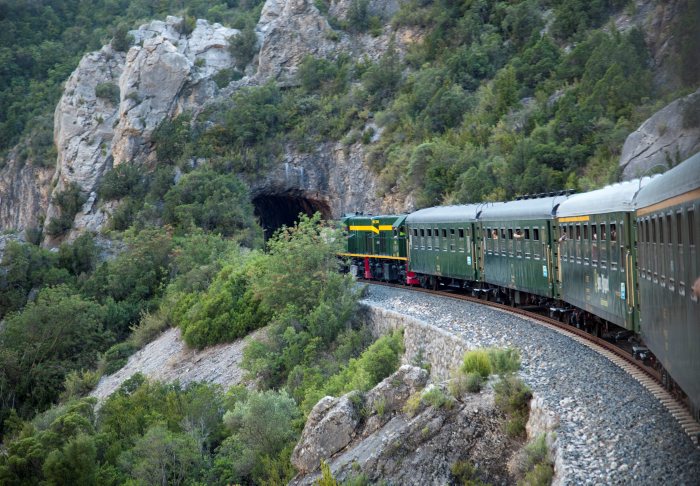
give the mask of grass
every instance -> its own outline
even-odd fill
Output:
[[[464,374],[474,373],[478,373],[481,377],[486,378],[491,374],[492,368],[489,356],[486,350],[478,349],[477,350],[473,350],[466,353],[463,360],[463,364],[461,369]]]
[[[526,386],[522,380],[512,375],[505,375],[494,386],[496,405],[506,413],[508,417],[506,425],[506,431],[509,436],[514,437],[524,436],[525,432],[525,428],[529,415],[529,403],[532,396],[531,390]]]

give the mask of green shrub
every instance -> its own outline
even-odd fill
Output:
[[[112,374],[119,370],[127,363],[129,356],[136,352],[137,348],[129,342],[123,342],[112,346],[105,352],[103,357],[104,367],[103,373],[106,375]]]
[[[67,374],[64,383],[64,390],[60,397],[62,401],[65,401],[82,397],[92,391],[99,381],[101,375],[98,371],[82,370],[75,370]]]
[[[185,294],[185,307],[192,306],[189,310],[176,317],[176,321],[181,328],[184,341],[190,346],[201,349],[207,346],[230,341],[243,337],[253,330],[263,326],[267,323],[269,316],[260,306],[259,300],[255,298],[253,293],[248,287],[248,279],[245,274],[245,270],[231,265],[223,268],[207,291],[202,295]]]
[[[477,393],[482,390],[483,382],[483,378],[479,373],[471,372],[466,375],[465,378],[466,382],[465,386],[467,391],[471,393]]]
[[[470,461],[464,460],[460,460],[451,465],[450,470],[456,484],[463,486],[484,486],[485,484],[478,479],[477,469]]]
[[[481,377],[486,378],[491,374],[492,370],[489,356],[486,350],[477,349],[477,350],[468,351],[465,355],[463,360],[463,364],[461,369],[463,373],[467,374],[472,373],[478,373]]]
[[[495,404],[507,414],[508,418],[506,425],[506,431],[510,437],[522,436],[525,431],[525,426],[528,420],[529,414],[529,403],[532,397],[530,389],[518,378],[512,375],[505,375],[494,385],[495,397]]]
[[[460,372],[455,372],[452,377],[448,384],[448,389],[451,394],[458,399],[464,395],[467,391],[466,380],[466,376]]]
[[[243,73],[237,69],[233,68],[225,68],[216,73],[212,78],[217,85],[218,88],[224,88],[230,84],[230,82],[238,80],[243,77]]]
[[[410,417],[414,417],[419,410],[422,404],[422,391],[417,391],[410,396],[406,401],[403,408],[403,412]]]
[[[423,393],[421,398],[424,403],[437,409],[445,408],[446,409],[451,409],[454,405],[453,401],[440,387],[434,387],[427,391],[428,392]]]
[[[65,233],[72,227],[75,216],[80,210],[86,200],[86,196],[82,194],[80,186],[76,182],[72,182],[64,188],[64,190],[58,193],[53,196],[53,202],[57,205],[60,210],[60,216],[51,218],[46,228],[46,232],[51,236],[59,236]]]
[[[153,340],[169,327],[169,323],[162,311],[159,310],[153,313],[146,312],[141,318],[138,324],[132,328],[132,332],[129,338],[129,342],[138,350]]]
[[[510,437],[514,438],[519,437],[524,437],[526,430],[526,426],[528,417],[519,412],[517,412],[510,415],[506,422],[505,427],[506,434]]]
[[[537,464],[532,470],[527,473],[522,481],[517,484],[525,486],[549,486],[552,482],[554,474],[554,470],[551,464]]]
[[[115,83],[107,82],[98,83],[95,88],[95,96],[106,100],[112,103],[119,103],[120,97],[120,91],[119,87]]]
[[[120,199],[130,195],[135,196],[142,196],[145,191],[145,184],[143,176],[144,167],[139,164],[131,162],[123,162],[104,174],[98,190],[98,194],[101,199],[110,200]]]
[[[243,70],[251,62],[258,50],[258,40],[254,29],[250,28],[245,28],[237,36],[233,37],[230,41],[229,49],[235,60],[237,68]]]
[[[520,354],[518,350],[513,348],[490,348],[486,350],[490,361],[491,367],[493,373],[502,374],[519,371],[520,367]]]
[[[330,468],[326,461],[321,461],[321,476],[314,484],[314,486],[339,486],[338,481],[334,477]]]

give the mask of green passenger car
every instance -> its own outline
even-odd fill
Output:
[[[567,196],[553,196],[518,200],[504,203],[489,204],[483,207],[479,216],[479,228],[483,235],[484,272],[483,279],[486,283],[510,289],[510,301],[522,304],[520,291],[544,297],[557,298],[557,292],[551,251],[553,235],[552,231],[553,215],[559,205]]]
[[[620,183],[595,191],[574,195],[560,205],[557,213],[555,234],[558,247],[555,252],[558,270],[558,287],[562,299],[588,312],[629,330],[638,331],[638,314],[635,308],[635,290],[636,286],[633,211],[634,196],[647,179]]]
[[[640,190],[635,202],[636,210],[638,245],[639,297],[641,316],[640,328],[643,340],[673,379],[689,397],[697,419],[700,415],[700,265],[697,249],[700,238],[700,153],[653,180]]]
[[[410,214],[406,219],[406,226],[409,237],[409,271],[416,273],[421,285],[437,285],[438,281],[448,284],[452,280],[464,282],[477,281],[479,277],[478,271],[480,264],[478,260],[479,250],[478,234],[476,230],[476,219],[479,205],[450,206],[426,208]]]

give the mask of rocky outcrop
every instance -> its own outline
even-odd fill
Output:
[[[364,397],[359,392],[351,392],[339,398],[326,396],[316,404],[309,415],[302,435],[291,456],[292,463],[302,473],[308,473],[318,468],[321,461],[344,449],[355,438],[369,435],[377,430],[387,422],[393,413],[400,411],[410,395],[424,388],[428,380],[428,373],[423,369],[405,365],[390,377],[386,378]],[[360,427],[362,416],[360,406],[365,410],[381,410],[381,414],[375,413]]]
[[[381,480],[393,484],[423,485],[428,484],[448,484],[452,481],[451,466],[460,461],[467,461],[476,466],[478,479],[494,484],[514,483],[514,479],[506,466],[509,459],[519,447],[519,443],[504,436],[503,429],[505,417],[494,405],[493,393],[488,390],[478,394],[468,394],[456,400],[448,400],[445,406],[435,407],[423,402],[410,416],[402,411],[409,397],[420,392],[427,382],[427,371],[410,366],[404,366],[366,394],[361,402],[356,392],[337,399],[326,397],[314,408],[292,457],[293,464],[300,470],[300,475],[290,484],[309,485],[318,479],[319,472],[308,472],[318,468],[321,460],[327,461],[335,478],[342,482],[362,473],[371,483]],[[328,437],[336,437],[336,430],[332,426],[318,427],[322,424],[339,423],[337,436],[344,439],[331,448],[322,448],[317,445],[329,443]],[[362,419],[358,420],[358,406],[363,411]],[[356,424],[351,434],[347,431],[352,424]]]
[[[661,92],[669,93],[681,88],[683,84],[678,67],[678,41],[676,37],[678,22],[682,15],[686,14],[687,4],[692,3],[685,0],[672,0],[661,2],[654,0],[636,0],[626,6],[614,19],[615,28],[622,32],[638,27],[644,34],[645,41],[650,53],[653,70],[653,81],[656,88]]]
[[[351,0],[332,1],[328,13],[324,15],[315,6],[313,0],[267,0],[264,6],[256,30],[261,41],[258,62],[257,77],[262,80],[273,78],[283,84],[293,82],[293,77],[302,60],[309,55],[316,57],[331,58],[343,53],[356,57],[365,57],[375,62],[385,53],[392,39],[400,55],[404,54],[406,46],[415,41],[419,34],[413,30],[404,28],[395,32],[387,22],[398,9],[399,5],[397,0],[375,0],[368,3],[368,15],[376,15],[384,24],[379,35],[361,34],[332,29],[328,19],[333,18],[343,21],[347,19],[348,11],[352,2]]]
[[[620,166],[623,172],[623,178],[627,180],[644,175],[658,168],[669,168],[679,163],[700,151],[700,118],[697,114],[700,110],[700,89],[694,93],[671,103],[646,120],[638,129],[628,136],[623,147],[620,162]]]
[[[20,160],[17,153],[13,151],[4,160],[5,166],[0,169],[0,230],[21,230],[38,227],[43,223],[43,218],[48,205],[51,191],[51,182],[54,172],[54,167],[43,167],[34,165],[32,160]]]
[[[398,0],[374,0],[369,3],[368,12],[384,21],[382,28],[371,34],[332,29],[329,18],[346,20],[351,0],[332,1],[329,13],[322,14],[311,0],[266,0],[256,31],[259,39],[259,52],[245,72],[249,75],[220,89],[214,79],[224,69],[231,69],[236,63],[228,48],[230,39],[240,32],[199,19],[190,33],[182,18],[169,17],[164,21],[153,21],[131,32],[135,44],[125,53],[116,51],[109,45],[85,56],[68,80],[54,116],[54,140],[58,153],[55,174],[50,169],[44,174],[10,162],[0,175],[0,224],[2,228],[22,229],[40,223],[40,214],[47,223],[61,212],[51,201],[51,193],[60,193],[73,182],[79,186],[87,201],[76,216],[69,239],[85,230],[98,231],[104,227],[115,205],[98,200],[97,189],[104,174],[116,165],[131,161],[142,164],[155,164],[152,134],[161,122],[184,111],[191,111],[195,116],[209,104],[225,99],[242,86],[258,85],[274,80],[281,84],[293,82],[298,65],[308,55],[332,58],[341,54],[378,60],[392,43],[400,56],[421,34],[408,29],[394,31],[387,20],[398,8]],[[336,143],[322,143],[311,153],[302,153],[288,146],[283,163],[251,182],[252,195],[292,193],[319,200],[335,218],[348,211],[362,210],[369,212],[403,210],[403,200],[386,199],[386,205],[377,193],[376,179],[365,162],[365,152],[359,143],[349,147]],[[60,241],[48,239],[45,243],[50,246]]]
[[[168,17],[165,22],[154,21],[131,32],[136,43],[127,53],[115,52],[110,45],[85,56],[67,81],[64,93],[56,109],[54,120],[54,139],[58,152],[54,191],[62,191],[69,183],[76,183],[88,197],[75,222],[76,233],[85,229],[98,230],[105,224],[109,207],[101,208],[97,206],[96,190],[102,175],[114,165],[128,161],[143,163],[152,155],[151,134],[163,120],[187,109],[198,109],[218,90],[212,78],[222,69],[231,65],[233,60],[228,50],[228,39],[237,34],[237,30],[199,20],[191,34],[182,33],[182,18]],[[48,204],[47,221],[59,214],[58,207]]]

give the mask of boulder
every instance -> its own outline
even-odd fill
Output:
[[[356,409],[353,400],[362,399],[356,391],[339,398],[325,397],[313,408],[308,418],[300,439],[291,456],[291,462],[302,473],[310,472],[319,467],[321,460],[329,457],[346,447],[354,437],[356,428],[360,420],[360,411]]]
[[[679,163],[700,151],[700,94],[699,90],[689,95],[674,101],[656,113],[648,119],[636,130],[628,136],[624,144],[619,165],[623,173],[623,179],[627,180],[642,176],[658,169],[669,168]]]

